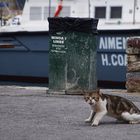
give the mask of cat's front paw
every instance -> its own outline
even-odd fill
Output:
[[[129,124],[138,124],[140,122],[134,121],[129,121]]]
[[[98,123],[92,123],[91,126],[95,127],[99,125]]]
[[[87,118],[89,119],[85,119],[85,121],[86,123],[90,123],[91,121],[91,119]]]

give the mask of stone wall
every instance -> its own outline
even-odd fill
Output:
[[[128,92],[140,92],[140,38],[136,37],[132,38],[129,38],[127,41],[127,46],[126,50],[127,54],[127,67],[126,82],[126,87]]]

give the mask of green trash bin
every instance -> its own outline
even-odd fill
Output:
[[[98,21],[97,19],[85,18],[50,18],[48,19],[49,23],[49,31],[50,35],[49,40],[49,48],[50,46],[49,55],[49,92],[52,93],[76,93],[76,94],[82,90],[95,90],[97,87],[96,61],[96,43],[97,25]]]

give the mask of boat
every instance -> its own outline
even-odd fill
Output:
[[[121,87],[125,88],[126,74],[127,57],[125,52],[126,46],[126,41],[128,37],[140,35],[140,19],[139,15],[140,11],[140,0],[127,0],[127,5],[125,0],[116,0],[118,1],[110,0],[52,0],[26,0],[22,13],[22,14],[17,15],[11,19],[9,19],[5,25],[0,27],[0,67],[1,65],[0,74],[1,79],[8,79],[12,78],[19,79],[37,79],[37,81],[41,81],[42,78],[46,83],[48,80],[48,57],[49,45],[48,47],[49,32],[48,34],[49,28],[48,17],[67,17],[90,18],[98,18],[99,20],[98,26],[97,47],[97,70],[98,84],[104,87],[108,87],[114,86],[119,88]]]

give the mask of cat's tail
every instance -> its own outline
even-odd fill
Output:
[[[122,113],[123,120],[124,119],[127,121],[135,121],[140,122],[140,114],[135,114],[137,113],[130,114],[129,112],[126,112]]]

